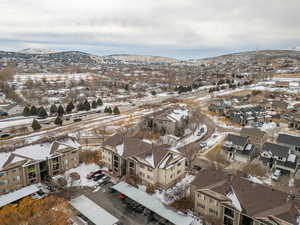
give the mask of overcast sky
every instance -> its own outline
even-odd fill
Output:
[[[124,53],[169,56],[179,58],[197,58],[247,50],[266,49],[285,49],[300,46],[300,0],[169,0],[34,0],[0,0],[0,50],[11,50],[16,51],[26,48],[45,48],[53,50],[78,50],[102,55]]]

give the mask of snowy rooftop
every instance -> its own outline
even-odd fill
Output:
[[[39,187],[38,184],[32,184],[34,185],[27,186],[16,191],[3,195],[0,196],[0,208],[13,202],[19,200],[23,198],[39,191]]]
[[[166,206],[160,201],[156,198],[124,182],[121,182],[113,186],[114,189],[121,193],[122,193],[137,202],[141,204],[152,211],[176,225],[190,225],[193,221],[194,220],[192,217],[180,214],[174,211],[170,208]]]
[[[167,116],[170,120],[175,121],[173,122],[180,121],[182,119],[184,119],[188,117],[188,110],[184,110],[178,109],[173,111]]]
[[[71,205],[86,217],[92,222],[96,225],[115,225],[119,220],[88,198],[83,195],[71,200],[70,203]]]
[[[18,148],[14,151],[10,153],[0,153],[0,169],[2,168],[9,158],[12,153],[17,155],[13,160],[13,161],[9,163],[16,163],[16,162],[24,160],[24,158],[23,157],[35,160],[45,160],[46,158],[51,156],[51,151],[54,142],[47,142],[47,143],[31,145],[19,148]],[[59,144],[57,148],[57,150],[59,150],[68,147],[76,148],[80,147],[80,144],[76,141],[70,138],[60,141],[56,142]]]

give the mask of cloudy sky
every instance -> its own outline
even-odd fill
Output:
[[[294,0],[210,0],[97,0],[0,0],[0,50],[11,50],[16,51],[26,48],[45,48],[53,50],[79,50],[102,55],[124,53],[169,56],[179,58],[197,58],[247,50],[266,49],[285,49],[300,46],[300,0]]]

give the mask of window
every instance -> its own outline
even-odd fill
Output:
[[[57,157],[52,159],[53,163],[58,163],[59,162],[59,158]]]
[[[140,168],[144,169],[144,166],[142,165],[140,165]]]
[[[224,219],[224,225],[233,225],[233,220],[225,216]]]
[[[178,167],[181,166],[181,162],[177,164]]]
[[[205,209],[205,205],[199,203],[196,205],[200,208]]]
[[[180,174],[181,172],[181,170],[179,170],[178,169],[177,174]]]
[[[134,168],[134,163],[133,162],[129,162],[129,166],[130,168]]]
[[[66,166],[68,164],[68,160],[66,158],[65,162]]]
[[[152,178],[148,175],[147,174],[147,179],[151,179]]]
[[[5,174],[5,172],[0,172],[0,177],[4,176]]]
[[[171,175],[170,178],[171,180],[173,177],[173,175]]]
[[[151,172],[153,171],[153,169],[149,167],[147,167],[147,170]]]
[[[219,215],[217,214],[219,213],[215,210],[210,208],[209,211],[209,213],[214,215],[215,216]]]
[[[227,216],[234,217],[234,211],[233,210],[228,208],[224,208],[224,214]]]

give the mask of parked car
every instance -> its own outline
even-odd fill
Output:
[[[202,169],[200,166],[196,165],[195,166],[194,164],[193,169],[199,171]]]
[[[93,177],[93,181],[97,181],[101,179],[103,176],[104,178],[104,174],[97,174]]]
[[[279,179],[281,175],[281,171],[277,169],[276,169],[274,173],[272,174],[271,179],[276,181],[279,180]]]
[[[109,176],[105,176],[103,177],[99,180],[98,181],[99,186],[100,185],[104,185],[108,183],[110,179],[110,177]],[[102,183],[105,182],[105,184]]]
[[[3,111],[0,111],[0,116],[8,116],[8,113]]]
[[[127,198],[127,196],[123,194],[120,194],[119,197],[122,201],[123,200]]]
[[[207,147],[207,143],[203,142],[201,142],[200,145],[201,148],[203,148]]]
[[[95,178],[93,177],[97,174],[102,174],[102,170],[96,170],[98,171],[94,171],[90,173],[87,175],[87,179],[90,179]]]

